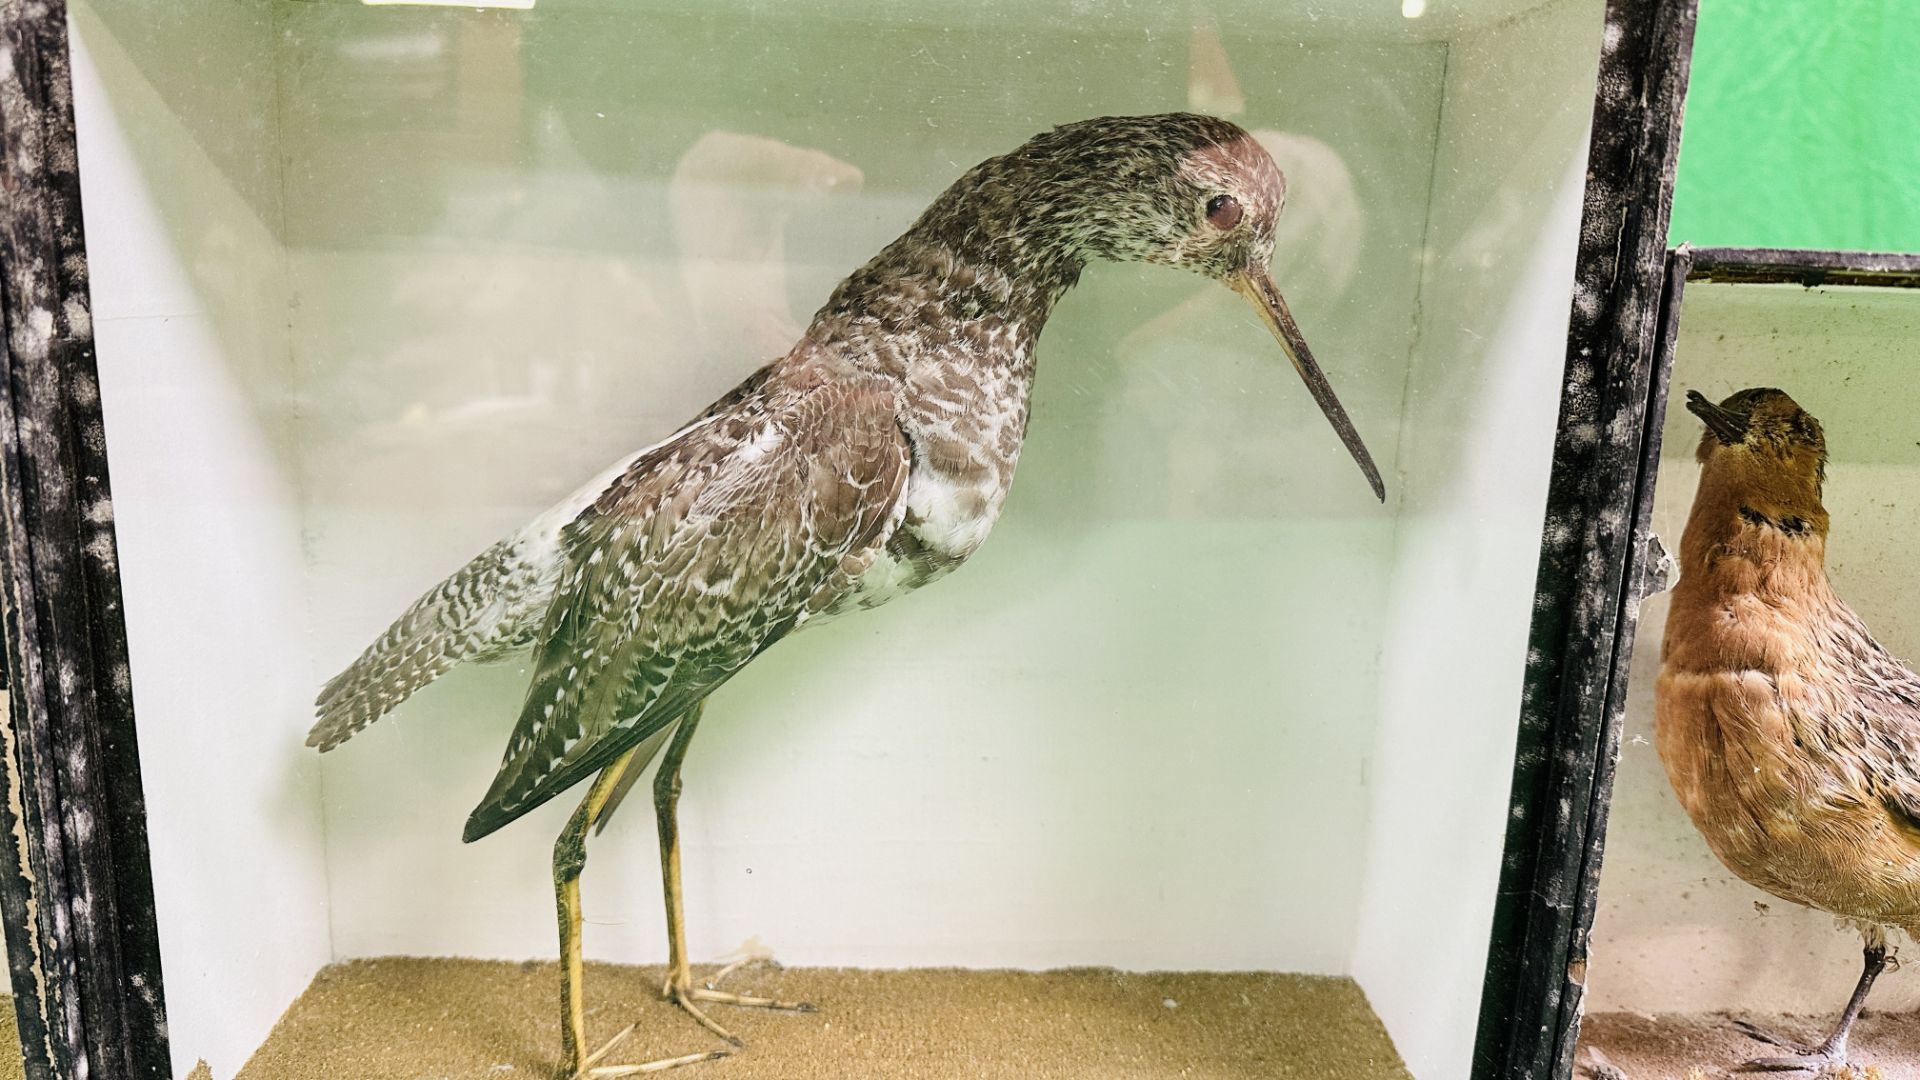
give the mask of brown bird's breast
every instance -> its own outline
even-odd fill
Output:
[[[1920,923],[1920,832],[1889,800],[1890,773],[1903,768],[1869,702],[1862,699],[1840,607],[1825,587],[1783,591],[1729,586],[1760,584],[1746,568],[1733,571],[1749,580],[1736,583],[1707,566],[1673,593],[1656,692],[1657,746],[1673,790],[1714,853],[1737,876],[1780,897],[1846,917],[1906,927]]]

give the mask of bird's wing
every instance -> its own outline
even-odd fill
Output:
[[[892,391],[877,381],[841,379],[799,390],[762,393],[635,462],[567,531],[567,559],[537,647],[536,672],[495,782],[467,823],[466,840],[484,836],[564,790],[671,723],[781,636],[846,593],[901,519],[910,454],[895,420]]]
[[[774,370],[772,364],[758,370],[673,436],[634,454],[574,492],[510,536],[494,544],[417,600],[355,661],[326,684],[316,699],[316,719],[306,742],[324,753],[347,740],[460,662],[489,660],[532,644],[550,605],[556,558],[566,528],[637,462],[686,437],[690,432],[755,395]]]
[[[1848,657],[1847,680],[1853,707],[1852,730],[1844,736],[1857,744],[1854,755],[1884,806],[1920,843],[1920,676],[1881,647],[1857,616],[1842,604],[1831,630],[1842,654]]]

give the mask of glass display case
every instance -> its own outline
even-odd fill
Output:
[[[180,1077],[618,1076],[649,1062],[742,1076],[1563,1076],[1585,879],[1549,869],[1588,845],[1587,823],[1545,813],[1559,785],[1593,781],[1592,722],[1552,722],[1542,641],[1627,598],[1625,533],[1584,479],[1632,459],[1649,403],[1636,329],[1653,302],[1693,7],[1668,0],[1433,0],[1360,6],[1310,0],[1155,9],[1121,4],[500,4],[75,0],[66,8],[0,6],[10,36],[0,107],[12,203],[0,223],[8,334],[4,488],[11,702],[1,888],[26,1075]],[[937,382],[962,357],[997,349],[1037,370],[923,420],[913,377],[835,401],[804,428],[747,424],[800,377],[757,370],[858,339],[848,367],[820,360],[805,386],[866,387],[864,359],[912,354],[929,331],[884,314],[930,272],[947,311],[1014,315],[901,363]],[[765,579],[804,592],[739,616],[762,636],[634,646],[662,591],[620,590],[657,570],[698,623]],[[624,690],[580,691],[579,724],[617,730],[598,758],[549,720],[597,649],[619,652],[672,710],[652,729]],[[637,556],[696,493],[724,489],[741,543],[712,556]],[[973,423],[1012,491],[923,486]],[[965,571],[867,612],[908,576],[952,519]],[[663,852],[684,895],[686,979],[662,907]],[[1346,416],[1385,480],[1379,498],[1327,422]],[[647,665],[696,657],[713,671],[688,684]],[[750,479],[698,487],[701,453]],[[534,790],[509,774],[553,736]],[[624,793],[663,744],[666,782]],[[734,993],[810,1008],[731,1008]],[[584,943],[584,983],[556,944]],[[818,556],[818,581],[780,560]]]
[[[1768,877],[1718,835],[1731,813],[1697,797],[1696,770],[1687,765],[1687,711],[1662,671],[1662,660],[1700,632],[1669,617],[1673,593],[1649,597],[1632,659],[1594,940],[1584,1065],[1589,1075],[1667,1076],[1715,1075],[1751,1059],[1784,1057],[1821,1043],[1835,1025],[1862,970],[1861,938],[1845,920],[1858,909],[1837,910]],[[1911,356],[1920,334],[1920,257],[1841,252],[1684,250],[1676,255],[1660,354],[1676,401],[1687,391],[1718,401],[1748,387],[1779,388],[1818,421],[1824,440],[1824,568],[1835,592],[1894,663],[1920,652],[1915,583],[1908,559],[1920,438],[1912,414]],[[1711,448],[1698,406],[1666,410],[1650,527],[1678,557],[1693,509],[1709,490],[1699,458]],[[1849,1058],[1863,1075],[1907,1076],[1920,1062],[1907,1017],[1920,997],[1910,978],[1890,973],[1873,985],[1865,1016],[1852,1028]],[[1845,734],[1914,725],[1914,689],[1889,673],[1890,702],[1826,726],[1813,714],[1782,726],[1789,762],[1849,761],[1864,774],[1878,774],[1871,755],[1850,749]],[[1871,845],[1883,808],[1852,805],[1838,784],[1807,786],[1857,824],[1847,845]],[[1715,760],[1751,762],[1754,776],[1772,776],[1777,768],[1742,737],[1737,717]],[[1756,810],[1759,831],[1783,846],[1788,835],[1828,836],[1810,812],[1790,826]],[[1880,907],[1887,922],[1900,917],[1895,871],[1886,867]],[[1833,681],[1846,682],[1845,665],[1823,663]],[[1897,775],[1886,775],[1880,790],[1899,791]],[[1704,562],[1677,571],[1713,575]],[[1845,621],[1830,612],[1826,638]],[[1784,576],[1793,565],[1783,554],[1776,564]]]

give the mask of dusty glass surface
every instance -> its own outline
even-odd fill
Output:
[[[302,745],[316,691],[425,589],[622,457],[667,435],[794,340],[828,294],[969,166],[1069,120],[1190,109],[1230,117],[1253,133],[1290,179],[1273,268],[1303,331],[1388,479],[1379,505],[1271,339],[1232,292],[1176,269],[1094,263],[1047,324],[1019,478],[990,540],[961,572],[913,595],[782,642],[716,693],[687,759],[682,813],[690,953],[697,965],[768,952],[793,971],[743,970],[730,987],[819,995],[817,1015],[727,1015],[751,1044],[725,1067],[740,1075],[857,1074],[838,1053],[873,1054],[883,1075],[1031,1075],[1030,1053],[1064,1053],[1101,1076],[1242,1075],[1262,1062],[1441,1078],[1465,1074],[1497,869],[1567,313],[1595,66],[1605,41],[1599,0],[1238,4],[1153,12],[1126,5],[636,5],[541,0],[522,11],[327,2],[142,4],[76,3],[76,88],[95,307],[176,1067],[250,1076],[540,1073],[558,1056],[551,848],[577,793],[469,846],[461,825],[493,776],[532,672],[525,659],[460,668],[324,758]],[[666,954],[649,800],[636,797],[589,846],[583,894],[589,960],[658,966]],[[659,968],[594,967],[586,986],[592,1041],[640,1021],[615,1063],[721,1045],[657,999]],[[932,977],[919,968],[1096,968],[1123,975]],[[818,968],[917,969],[889,983]]]
[[[1862,968],[1860,937],[1830,914],[1795,904],[1746,883],[1717,861],[1677,800],[1655,746],[1655,694],[1670,595],[1646,601],[1636,646],[1596,924],[1586,1040],[1633,1075],[1683,1075],[1690,1066],[1715,1072],[1778,1049],[1744,1037],[1725,1015],[1752,1017],[1792,1038],[1819,1042],[1835,1022]],[[1675,554],[1696,493],[1702,422],[1682,407],[1684,392],[1695,389],[1716,401],[1746,387],[1778,387],[1822,423],[1829,454],[1824,504],[1832,519],[1825,564],[1836,591],[1894,658],[1920,654],[1920,583],[1911,553],[1913,525],[1920,508],[1920,434],[1911,415],[1912,345],[1920,334],[1920,293],[1913,290],[1692,283],[1686,288],[1652,526]],[[1880,1063],[1888,1076],[1906,1075],[1920,1058],[1906,1021],[1891,1016],[1864,1021],[1852,1040],[1861,1063]],[[1868,1002],[1871,1013],[1902,1014],[1920,1004],[1920,987],[1905,972],[1882,977]]]

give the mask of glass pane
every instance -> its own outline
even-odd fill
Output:
[[[1271,273],[1388,484],[1382,506],[1257,317],[1226,287],[1171,267],[1094,261],[1046,324],[1019,475],[990,540],[954,579],[781,641],[719,687],[687,752],[680,838],[691,987],[729,960],[778,959],[730,973],[723,988],[817,1002],[811,1015],[702,1005],[745,1039],[729,1076],[1252,1076],[1283,1062],[1303,1075],[1458,1077],[1467,1069],[1500,853],[1602,26],[1600,0],[1237,4],[1206,12],[1110,4],[687,6],[542,0],[517,11],[333,2],[147,4],[97,0],[76,4],[76,76],[98,332],[176,1064],[226,1078],[547,1075],[563,1057],[552,850],[591,777],[474,844],[459,841],[494,777],[533,684],[626,663],[577,713],[604,729],[648,686],[718,685],[732,653],[624,644],[620,619],[663,626],[661,589],[619,592],[641,534],[590,536],[606,480],[796,342],[831,293],[970,167],[1073,120],[1192,109],[1233,118],[1288,177]],[[940,477],[1021,443],[1019,379],[978,394],[941,382],[953,364],[1037,335],[948,335],[908,319],[856,354],[932,358],[794,439],[743,440],[724,460],[789,479],[723,488],[660,481],[661,498],[738,498],[727,528],[776,530],[796,477],[838,476],[834,447],[912,438],[905,527],[878,516],[889,561],[966,548],[998,498]],[[583,882],[586,1044],[638,1025],[605,1064],[731,1048],[659,997],[669,956],[648,780],[588,845]],[[1164,214],[1103,244],[1172,261],[1162,225],[1200,238],[1208,197],[1135,198],[1122,156],[1052,157],[1002,221],[1070,216],[1074,227],[1025,251],[1110,228],[1126,204]],[[375,683],[419,692],[324,757],[304,745],[317,693],[426,591],[513,534],[526,574],[457,579]],[[693,626],[765,577],[798,581],[771,540],[704,563],[636,562],[678,582]],[[572,571],[615,591],[594,617],[549,616]],[[460,612],[477,608],[520,630],[484,640]],[[953,274],[956,305],[1011,303]],[[673,508],[634,514],[636,530],[699,515]],[[895,506],[864,472],[852,505]],[[939,235],[949,253],[989,241],[959,228]],[[989,221],[985,194],[955,220]],[[952,433],[986,417],[993,439]]]
[[[1914,728],[1913,704],[1861,710],[1792,707],[1792,723],[1753,734],[1730,717],[1709,722],[1682,685],[1681,657],[1662,692],[1662,641],[1722,657],[1732,647],[1686,613],[1740,611],[1740,627],[1770,652],[1750,664],[1713,660],[1700,688],[1754,684],[1763,704],[1777,685],[1841,694],[1873,652],[1831,648],[1836,619],[1798,615],[1810,589],[1777,585],[1801,569],[1816,573],[1810,531],[1797,532],[1795,519],[1813,516],[1789,490],[1784,465],[1723,497],[1696,461],[1706,425],[1682,405],[1688,390],[1718,402],[1747,387],[1777,387],[1822,424],[1829,455],[1822,503],[1831,520],[1824,561],[1834,591],[1894,658],[1920,653],[1920,585],[1909,566],[1911,523],[1920,498],[1920,437],[1911,418],[1911,345],[1920,333],[1920,291],[1694,283],[1685,292],[1653,526],[1678,558],[1698,493],[1734,500],[1778,525],[1742,521],[1751,532],[1732,532],[1724,514],[1703,517],[1695,535],[1704,545],[1792,541],[1772,552],[1765,603],[1735,582],[1740,561],[1684,563],[1679,576],[1695,575],[1699,592],[1648,599],[1636,645],[1598,915],[1585,1040],[1633,1076],[1715,1075],[1750,1058],[1789,1053],[1745,1036],[1728,1017],[1747,1018],[1786,1037],[1818,1043],[1835,1024],[1862,969],[1860,936],[1836,922],[1831,906],[1802,906],[1819,889],[1848,888],[1857,867],[1844,861],[1819,870],[1823,858],[1896,838],[1884,807],[1819,810],[1818,799],[1845,808],[1845,770],[1869,767],[1846,743],[1875,729],[1895,733]],[[1878,1063],[1886,1077],[1908,1075],[1920,1060],[1910,1032],[1893,1015],[1920,1003],[1920,988],[1898,974],[1882,981],[1852,1039],[1858,1063]],[[1737,761],[1752,779],[1735,811],[1714,778]],[[1862,888],[1892,915],[1901,910],[1898,889]],[[1777,860],[1796,885],[1770,877],[1748,848]],[[1811,799],[1784,792],[1775,781],[1792,776],[1821,794]],[[1696,799],[1706,825],[1697,830],[1676,791]],[[1778,651],[1797,639],[1823,643],[1785,659]],[[1888,784],[1914,759],[1895,752]],[[1764,837],[1742,848],[1730,829]],[[1717,859],[1703,832],[1730,855],[1728,864]],[[1827,674],[1801,680],[1809,662]],[[1851,837],[1836,847],[1831,829]],[[1661,724],[1673,737],[1662,749]]]

